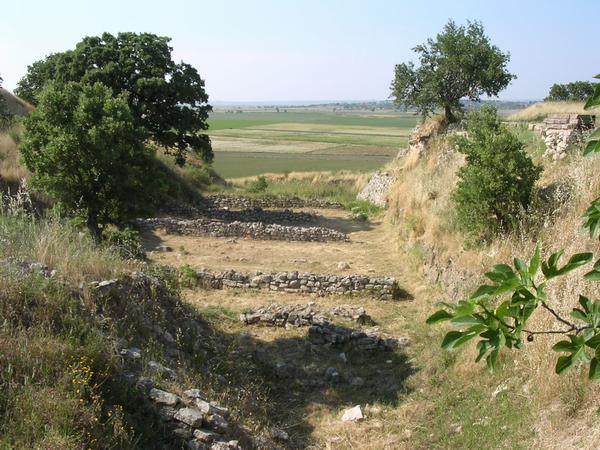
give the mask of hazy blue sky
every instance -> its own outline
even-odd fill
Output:
[[[6,88],[13,89],[30,63],[50,53],[72,48],[83,36],[122,31],[151,32],[172,37],[175,58],[193,64],[205,80],[211,101],[252,101],[384,99],[388,97],[394,64],[415,58],[411,48],[437,33],[450,17],[462,24],[468,19],[481,20],[493,43],[511,54],[510,70],[519,76],[501,95],[501,99],[535,99],[543,97],[552,83],[588,79],[600,71],[600,54],[597,43],[597,22],[600,15],[600,0],[539,1],[515,0],[489,1],[443,1],[325,0],[285,1],[242,0],[182,1],[75,0],[33,1],[5,1],[0,7],[0,71]]]

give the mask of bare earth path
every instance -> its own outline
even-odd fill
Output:
[[[361,326],[351,321],[335,318],[337,324],[355,329],[367,329],[387,337],[409,336],[406,317],[412,318],[419,309],[418,298],[412,301],[381,301],[370,297],[326,296],[281,293],[264,290],[213,290],[191,289],[184,293],[186,300],[214,322],[223,332],[237,336],[239,348],[231,350],[254,358],[265,373],[265,389],[271,399],[269,413],[274,423],[290,435],[289,448],[329,448],[392,449],[409,447],[405,430],[399,425],[410,407],[405,401],[411,390],[410,378],[416,371],[411,359],[411,346],[391,352],[362,353],[353,351],[344,353],[337,347],[312,345],[307,338],[307,327],[282,328],[242,324],[238,318],[239,314],[266,304],[308,304],[313,302],[325,311],[341,304],[356,308],[363,306],[376,323],[374,327]],[[330,227],[349,234],[351,242],[297,242],[167,235],[162,232],[146,232],[142,238],[151,260],[176,267],[186,264],[196,269],[254,271],[272,272],[294,270],[309,272],[337,274],[359,274],[396,277],[402,287],[415,294],[408,284],[404,265],[400,264],[391,228],[379,219],[367,223],[351,221],[348,211],[332,210],[311,210],[322,217],[316,225]],[[367,419],[361,422],[341,422],[343,410],[360,404]],[[169,246],[172,252],[152,251],[160,246]],[[331,377],[336,371],[340,377]]]

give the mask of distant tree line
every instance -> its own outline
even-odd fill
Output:
[[[584,81],[578,81],[564,84],[555,84],[550,88],[549,95],[543,100],[548,101],[572,101],[583,102],[593,95],[595,83]]]

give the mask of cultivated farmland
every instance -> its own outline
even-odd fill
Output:
[[[211,115],[209,132],[215,153],[214,167],[225,178],[253,176],[263,173],[281,173],[293,171],[335,171],[340,170],[371,171],[380,167],[396,155],[399,149],[406,146],[410,130],[416,125],[417,117],[406,113],[385,113],[358,112],[344,113],[307,108],[285,112],[252,109],[239,112],[217,111]]]

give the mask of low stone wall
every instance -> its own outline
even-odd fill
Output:
[[[162,208],[162,212],[169,215],[190,218],[202,218],[219,220],[229,222],[237,221],[242,222],[286,223],[309,223],[316,220],[316,215],[304,212],[296,212],[289,209],[279,210],[265,210],[261,208],[244,209],[240,210],[220,209],[207,209],[196,207],[189,205],[176,204],[174,205],[167,205]]]
[[[595,120],[595,116],[591,115],[567,114],[549,114],[544,121],[542,132],[547,149],[544,155],[556,160],[564,158],[568,147],[579,142],[583,142],[587,133],[594,128]]]
[[[387,195],[393,185],[398,179],[396,176],[388,172],[381,172],[377,171],[371,178],[365,187],[357,196],[357,200],[366,200],[380,207],[385,207],[387,202]]]
[[[323,309],[313,302],[306,304],[272,304],[261,306],[250,312],[242,313],[239,320],[248,325],[260,323],[269,326],[286,327],[298,327],[316,324],[323,325],[331,321],[330,316],[336,316],[353,321],[361,325],[374,325],[372,318],[368,315],[363,307],[355,308],[344,306],[337,306],[330,309]]]
[[[273,291],[291,293],[315,293],[321,295],[339,294],[352,295],[371,295],[383,300],[401,299],[403,291],[399,287],[396,280],[392,277],[373,277],[358,275],[332,275],[296,272],[261,273],[263,272],[245,273],[232,270],[221,272],[214,272],[202,270],[196,273],[197,278],[201,285],[207,288],[220,289],[225,287],[234,288],[268,289]]]
[[[213,194],[204,196],[203,201],[208,208],[219,209],[225,208],[238,209],[263,208],[267,209],[272,208],[280,209],[301,208],[343,209],[343,205],[339,203],[326,201],[317,199],[304,199],[297,197],[276,196],[256,198],[221,194]]]
[[[269,326],[285,327],[292,326],[298,327],[309,326],[308,340],[315,345],[329,345],[348,351],[354,350],[366,352],[383,350],[387,351],[395,349],[402,345],[407,345],[409,341],[408,337],[394,338],[384,337],[372,332],[363,331],[333,324],[326,313],[318,308],[313,304],[301,305],[285,305],[271,304],[241,315],[239,319],[247,325],[256,324],[261,324]],[[331,315],[342,315],[348,317],[357,317],[357,322],[360,317],[371,319],[361,307],[358,311],[344,310],[331,311]]]
[[[315,242],[338,241],[349,241],[349,237],[345,234],[332,229],[321,227],[305,227],[274,224],[267,224],[260,222],[242,222],[238,221],[230,222],[215,221],[206,219],[199,219],[181,220],[170,218],[149,218],[147,219],[140,219],[136,221],[140,228],[148,230],[163,229],[170,234],[197,236],[230,237],[248,238],[262,240],[311,241]]]

